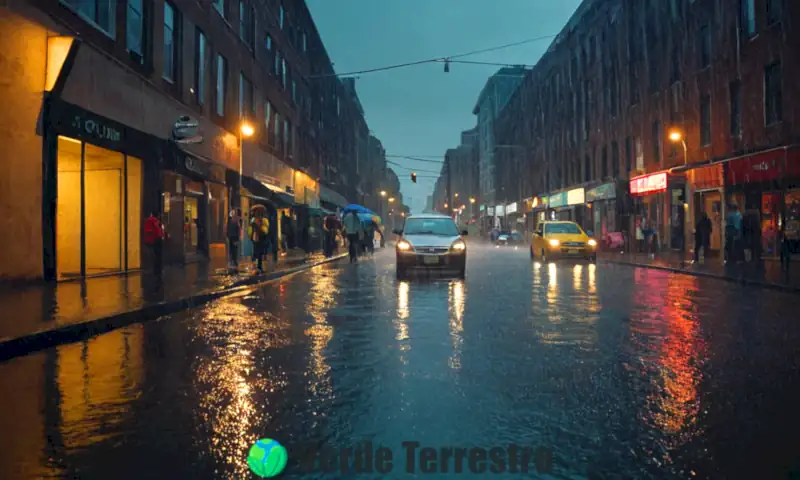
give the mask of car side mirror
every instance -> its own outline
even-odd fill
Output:
[[[462,230],[461,233],[462,236],[468,236],[468,231],[466,230]]]
[[[402,230],[398,229],[393,229],[392,232],[397,235],[402,235]]]
[[[587,236],[592,237],[593,237],[593,231],[588,231],[586,232]]]

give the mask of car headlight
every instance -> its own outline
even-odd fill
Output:
[[[410,243],[404,240],[401,240],[401,241],[397,243],[397,249],[401,251],[410,251],[412,247]]]
[[[465,243],[463,241],[459,240],[454,243],[451,247],[452,250],[461,252],[465,251],[466,247]]]
[[[597,241],[593,239],[589,239],[588,244],[588,245],[592,247],[596,247],[597,245]]]
[[[548,243],[549,243],[549,245],[553,247],[557,247],[560,245],[560,241],[556,239],[550,239]]]

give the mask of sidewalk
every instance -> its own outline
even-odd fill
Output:
[[[347,255],[340,252],[329,259],[316,252],[309,255],[294,251],[280,257],[276,266],[270,258],[264,265],[265,273],[257,276],[252,261],[241,264],[238,272],[229,273],[223,248],[211,254],[211,260],[178,266],[165,267],[161,281],[152,273],[140,272],[57,283],[46,283],[17,287],[4,287],[0,292],[0,311],[4,312],[4,321],[0,322],[0,359],[5,359],[49,346],[75,340],[137,322],[145,321],[198,305],[229,294],[247,286],[277,278],[324,263],[340,259]]]
[[[720,258],[709,258],[702,264],[693,264],[691,254],[680,252],[662,252],[657,254],[652,258],[646,254],[602,252],[598,254],[598,260],[614,263],[659,269],[699,276],[715,278],[744,284],[800,293],[800,266],[794,263],[790,265],[789,271],[782,271],[777,260],[765,260],[758,264],[751,262],[744,262],[737,264],[724,265]]]

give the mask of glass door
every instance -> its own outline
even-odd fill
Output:
[[[198,245],[198,202],[197,198],[188,195],[184,197],[184,251],[188,254],[196,253]]]
[[[57,278],[62,280],[72,278],[113,273],[140,267],[142,176],[142,160],[66,137],[59,137],[57,150],[56,255]]]

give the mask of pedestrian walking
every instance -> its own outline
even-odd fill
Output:
[[[229,218],[227,226],[227,234],[229,249],[229,268],[238,269],[239,263],[239,249],[241,238],[241,230],[242,224],[241,217],[237,210],[231,210],[229,214]]]
[[[256,262],[256,267],[259,273],[263,273],[263,258],[266,253],[268,248],[269,222],[265,216],[264,212],[265,208],[263,205],[256,205],[252,213],[250,225],[248,231],[248,235],[253,243],[254,249],[254,259]]]
[[[344,218],[344,228],[347,234],[349,253],[351,263],[357,263],[360,245],[360,240],[363,235],[363,227],[360,219],[355,211],[349,211]]]
[[[728,207],[730,211],[726,218],[725,241],[725,263],[732,262],[736,262],[740,261],[739,251],[741,247],[742,229],[742,216],[737,205],[733,204]]]
[[[164,228],[161,220],[157,217],[155,212],[151,212],[144,224],[144,241],[151,249],[153,256],[153,272],[159,277],[161,277],[163,268],[163,243],[165,235]]]
[[[289,216],[285,211],[281,215],[280,225],[281,229],[281,248],[284,253],[286,253],[290,247],[289,240],[292,226],[291,225],[291,220]]]
[[[695,230],[695,238],[694,261],[695,263],[699,263],[700,259],[700,250],[702,249],[704,258],[708,256],[708,252],[710,247],[710,240],[713,227],[711,221],[706,212],[703,212],[700,219],[696,225]]]

